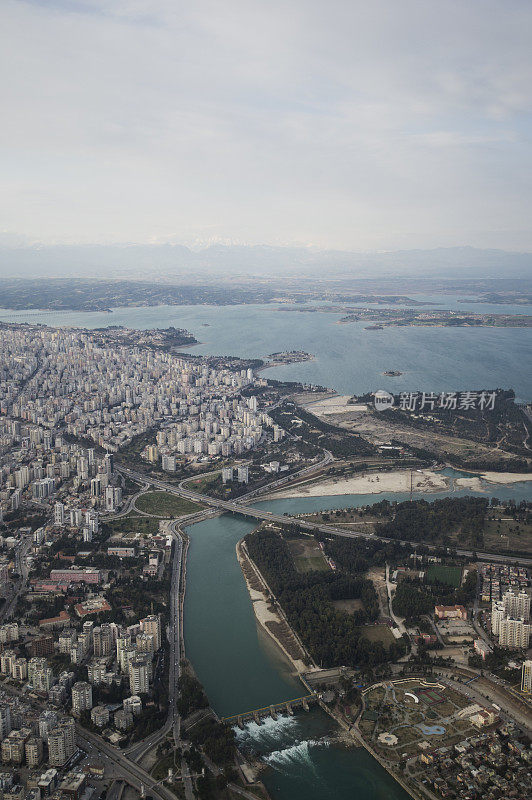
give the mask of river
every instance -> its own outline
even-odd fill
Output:
[[[187,587],[185,603],[185,636],[186,652],[216,711],[221,716],[230,716],[300,696],[303,689],[287,662],[256,622],[246,585],[236,557],[235,544],[254,527],[254,523],[241,518],[225,515],[189,527],[190,544],[187,563]],[[407,794],[364,749],[348,747],[337,739],[338,727],[322,710],[316,709],[308,713],[301,712],[293,717],[280,716],[277,721],[267,720],[263,725],[247,724],[244,731],[236,730],[238,743],[244,752],[261,757],[266,767],[261,777],[274,800],[405,800]],[[382,499],[407,499],[407,494],[384,493],[377,495],[351,495],[270,500],[262,503],[265,508],[276,512],[294,514],[341,507],[364,505]],[[529,484],[515,484],[511,487],[496,487],[493,493],[504,499],[530,497]],[[428,494],[416,493],[416,497],[433,499],[451,494],[481,494],[464,490],[453,491],[452,483],[449,491]],[[451,470],[444,470],[451,479],[466,474]]]
[[[291,670],[291,666],[256,622],[248,592],[236,555],[236,542],[254,528],[254,523],[227,515],[202,522],[188,528],[190,539],[187,561],[187,584],[184,613],[186,652],[215,710],[222,718],[299,697],[306,691]],[[261,725],[249,723],[244,731],[236,730],[238,744],[246,754],[262,757],[266,768],[261,777],[273,800],[404,800],[409,796],[364,749],[347,747],[337,740],[339,729],[332,719],[319,708],[293,716],[279,716],[276,721],[270,719]]]

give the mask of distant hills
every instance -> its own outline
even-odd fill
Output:
[[[222,278],[226,281],[253,279],[304,277],[311,279],[386,279],[400,277],[442,279],[520,279],[532,277],[532,254],[462,247],[371,253],[363,253],[305,248],[266,246],[235,246],[215,245],[199,250],[193,250],[181,245],[139,245],[135,244],[111,245],[12,246],[0,244],[0,274],[5,278],[107,278],[151,280],[173,283],[202,281]]]

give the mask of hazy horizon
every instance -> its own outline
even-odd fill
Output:
[[[440,3],[435,0],[377,0],[371,4],[355,0],[269,2],[230,0],[222,5],[209,0],[187,5],[161,0],[146,4],[133,0],[5,0],[0,9],[3,38],[2,126],[0,133],[3,157],[0,217],[4,241],[55,244],[179,243],[194,248],[211,244],[288,246],[363,253],[462,246],[522,252],[532,251],[532,161],[531,157],[532,5],[524,0]]]
[[[126,244],[104,245],[32,245],[6,246],[0,242],[0,279],[20,280],[37,278],[139,280],[186,283],[207,280],[258,279],[262,282],[295,276],[312,280],[421,280],[425,279],[452,280],[530,280],[532,276],[532,253],[466,247],[364,252],[256,245],[227,245],[219,244],[193,249],[178,244],[148,245]]]

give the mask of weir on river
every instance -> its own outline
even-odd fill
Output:
[[[291,666],[256,621],[247,589],[236,555],[236,543],[254,528],[254,523],[234,515],[224,515],[193,525],[187,529],[190,539],[187,562],[187,583],[184,620],[186,653],[206,691],[212,705],[219,717],[234,719],[238,747],[251,757],[259,758],[270,768],[260,774],[273,800],[382,800],[406,800],[407,794],[364,748],[348,746],[336,723],[319,707],[311,708],[309,712],[281,713],[287,702],[308,693]],[[385,499],[403,499],[400,494],[385,493],[377,495],[357,495],[274,500],[265,502],[265,507],[278,513],[300,513],[346,506],[354,507]],[[511,487],[497,487],[497,496],[519,499],[528,493],[528,486],[515,484]],[[458,493],[451,491],[416,496],[431,499]],[[246,709],[265,711],[257,719],[253,713],[241,714]],[[241,727],[237,723],[239,717],[252,717],[251,721],[241,720]],[[451,478],[461,474],[450,470]]]
[[[225,515],[196,524],[187,529],[190,539],[187,560],[187,583],[184,620],[186,653],[218,717],[238,717],[244,709],[264,710],[264,715],[235,725],[238,746],[251,757],[259,758],[270,768],[260,774],[273,800],[351,800],[355,796],[360,800],[406,800],[407,794],[363,748],[346,748],[345,742],[339,739],[339,730],[335,722],[318,706],[306,711],[287,712],[286,705],[295,698],[302,698],[303,685],[288,663],[255,619],[250,598],[236,555],[236,543],[254,527],[253,523],[231,515]]]
[[[274,704],[227,717],[222,718],[223,721],[232,725],[238,724],[240,728],[247,722],[253,720],[259,724],[263,717],[271,716],[273,719],[277,719],[279,713],[286,713],[292,717],[294,709],[301,708],[306,711],[309,711],[310,706],[315,704],[317,701],[316,695],[310,694],[303,697],[293,699],[285,703]]]

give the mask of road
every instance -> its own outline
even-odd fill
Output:
[[[437,673],[441,672],[439,679],[458,691],[470,697],[472,702],[476,702],[483,707],[494,702],[498,704],[501,710],[496,712],[504,722],[516,722],[521,729],[526,732],[528,736],[532,735],[532,723],[530,713],[519,708],[515,700],[508,698],[506,688],[496,684],[486,676],[465,685],[454,679],[452,669],[437,667]]]
[[[173,792],[163,785],[157,784],[149,773],[129,758],[125,754],[108,743],[99,736],[76,724],[77,744],[90,755],[95,757],[102,761],[115,780],[120,778],[135,788],[139,792],[144,791],[159,798],[159,800],[176,800]]]
[[[385,574],[386,586],[388,598],[388,606],[389,616],[392,618],[395,625],[400,631],[401,635],[408,634],[406,627],[404,624],[404,619],[396,616],[393,610],[392,584],[390,578],[390,569],[388,563],[386,565]]]
[[[15,548],[15,570],[20,576],[12,594],[6,601],[0,615],[0,620],[7,620],[11,618],[16,608],[17,601],[19,596],[26,588],[29,576],[29,569],[27,561],[27,556],[32,544],[33,538],[31,533],[24,536]]]
[[[293,523],[307,530],[355,539],[377,540],[389,543],[398,543],[409,545],[413,548],[420,546],[420,542],[392,539],[358,531],[348,531],[340,529],[334,526],[317,523],[286,515],[275,514],[264,509],[249,505],[247,501],[259,492],[263,493],[279,487],[280,483],[294,479],[292,478],[282,479],[242,497],[232,500],[224,500],[190,490],[184,485],[187,481],[182,482],[178,487],[164,481],[152,478],[149,483],[157,488],[180,497],[223,511],[240,514],[259,520],[264,520],[286,524]],[[505,556],[505,555],[459,549],[454,551],[460,556],[486,561],[495,561],[499,563],[516,563],[520,565],[532,566],[532,559]],[[123,473],[136,480],[146,479],[143,474],[121,467],[116,467]],[[441,545],[422,543],[428,550],[439,550]],[[309,470],[314,470],[318,467],[314,464]]]
[[[91,758],[95,758],[103,763],[111,780],[122,780],[132,786],[140,792],[142,786],[159,800],[175,800],[175,794],[165,786],[157,785],[151,775],[130,759],[121,751],[110,744],[102,738],[86,729],[76,722],[76,737],[77,745],[86,752]],[[4,684],[2,688],[7,692],[23,699],[39,711],[46,709],[46,704],[42,702],[29,697],[19,690],[9,685]]]
[[[179,526],[184,523],[191,524],[213,514],[212,509],[191,514],[174,521],[169,525],[174,541],[170,596],[170,622],[168,634],[169,638],[169,676],[168,713],[167,718],[163,726],[140,742],[136,743],[124,751],[128,758],[137,763],[151,750],[171,732],[173,736],[175,748],[182,744],[181,735],[181,719],[177,706],[177,685],[180,674],[180,663],[183,655],[181,651],[182,625],[180,602],[180,596],[182,591],[183,545],[183,539],[179,531]],[[183,784],[187,800],[191,800],[194,796],[192,779],[186,766],[182,772]]]
[[[194,513],[173,521],[169,526],[174,542],[170,595],[170,622],[168,630],[169,648],[169,681],[168,714],[163,726],[141,741],[121,752],[96,735],[77,725],[78,744],[92,756],[96,756],[104,762],[113,782],[113,792],[120,797],[118,781],[124,781],[140,791],[142,785],[149,794],[155,795],[161,800],[175,800],[175,795],[167,788],[155,782],[151,776],[137,763],[172,731],[175,747],[181,745],[181,720],[177,708],[177,684],[180,672],[182,625],[180,609],[180,600],[183,559],[183,539],[178,530],[180,523],[191,524],[219,512],[212,508]],[[183,784],[187,800],[193,800],[194,796],[192,779],[186,768],[183,773]],[[128,500],[127,509],[123,509],[119,514],[113,515],[113,519],[123,516],[131,510],[137,497],[147,489],[148,485],[143,478],[143,489]],[[16,603],[16,596],[9,603]],[[28,550],[31,545],[31,536],[28,543]]]

